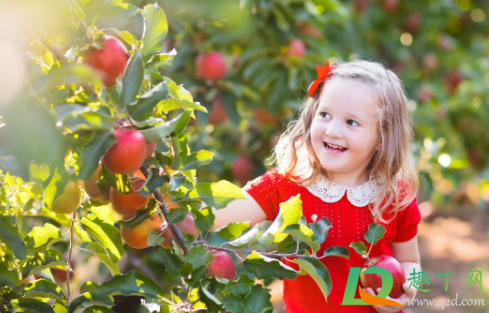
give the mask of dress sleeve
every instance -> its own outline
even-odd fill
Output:
[[[276,168],[275,168],[247,183],[247,185],[243,187],[243,190],[250,194],[255,199],[267,216],[267,220],[272,221],[276,218],[279,210],[279,205],[282,201],[282,194],[280,186],[286,179],[279,174]]]
[[[421,220],[421,216],[415,197],[410,205],[398,213],[396,228],[396,235],[393,241],[398,242],[404,242],[409,240],[413,238],[417,233],[417,226]]]

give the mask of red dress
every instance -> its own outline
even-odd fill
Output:
[[[308,275],[299,275],[294,280],[284,279],[284,294],[285,312],[292,313],[332,312],[339,313],[347,312],[356,313],[377,313],[371,305],[341,305],[350,267],[359,267],[366,261],[349,246],[351,242],[364,241],[368,251],[370,244],[366,242],[363,236],[368,229],[368,225],[374,222],[367,206],[359,207],[352,205],[345,194],[338,202],[328,203],[310,193],[308,189],[299,186],[278,173],[277,169],[274,168],[263,175],[248,183],[244,188],[257,202],[266,214],[269,221],[273,221],[278,213],[280,203],[286,201],[292,196],[300,195],[303,206],[303,214],[308,223],[312,223],[311,214],[317,214],[318,218],[325,216],[332,225],[328,232],[326,241],[321,246],[320,255],[329,247],[338,245],[348,247],[350,259],[339,257],[327,257],[320,260],[328,268],[333,284],[332,289],[327,302],[314,280]],[[371,257],[384,254],[392,256],[391,241],[402,242],[412,239],[417,233],[417,226],[421,219],[420,213],[415,198],[410,206],[399,212],[394,220],[388,224],[379,223],[386,227],[386,232],[381,240],[374,245],[369,255]],[[287,264],[297,269],[298,265],[282,260]],[[385,214],[383,218],[390,219],[393,215]],[[356,298],[360,298],[357,290]]]

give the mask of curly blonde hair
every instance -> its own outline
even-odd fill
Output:
[[[344,79],[350,79],[364,84],[371,89],[376,96],[375,107],[373,114],[377,127],[379,147],[366,169],[370,183],[374,185],[373,178],[380,187],[379,191],[375,196],[374,205],[368,204],[375,220],[379,220],[384,223],[390,223],[395,217],[397,212],[407,207],[414,199],[419,186],[418,176],[410,146],[413,135],[407,106],[408,100],[405,94],[402,83],[396,74],[379,63],[359,60],[338,65],[331,73],[319,86],[313,97],[307,99],[303,104],[298,117],[289,123],[287,129],[279,140],[272,153],[272,162],[276,162],[279,173],[303,187],[307,187],[317,181],[321,176],[330,177],[327,170],[322,167],[313,149],[310,131],[312,122],[317,110],[322,89],[329,81],[338,77]],[[388,213],[394,213],[392,219],[384,220],[384,214],[392,202],[396,204]]]

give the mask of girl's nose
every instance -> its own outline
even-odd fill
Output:
[[[339,123],[333,120],[329,123],[328,124],[326,130],[326,134],[328,137],[335,138],[341,138],[343,137],[343,133],[341,127],[342,126],[337,124]]]

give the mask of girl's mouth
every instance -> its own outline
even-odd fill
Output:
[[[327,142],[323,142],[323,144],[327,151],[328,151],[334,154],[338,154],[343,152],[347,150],[347,148],[331,145],[330,146]]]

